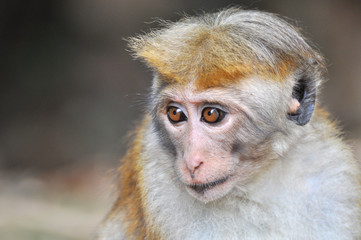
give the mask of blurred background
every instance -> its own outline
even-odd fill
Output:
[[[355,155],[360,159],[361,149],[361,2],[357,0],[308,0],[300,1],[278,0],[237,1],[225,0],[68,0],[59,1],[37,0],[22,1],[18,0],[2,0],[0,4],[0,159],[0,239],[33,239],[90,239],[93,231],[108,210],[112,201],[111,193],[117,165],[127,146],[126,134],[140,121],[152,74],[143,64],[133,61],[126,49],[126,38],[156,27],[155,18],[178,20],[183,13],[192,14],[237,5],[250,9],[257,9],[277,13],[292,19],[318,47],[327,59],[329,81],[325,84],[321,101],[345,129],[344,138],[354,146]]]

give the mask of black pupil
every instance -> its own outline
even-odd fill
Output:
[[[215,110],[216,109],[212,109],[208,111],[208,116],[211,116]]]

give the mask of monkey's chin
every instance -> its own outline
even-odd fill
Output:
[[[233,179],[229,176],[215,181],[202,184],[190,184],[186,185],[186,188],[189,194],[199,200],[205,203],[207,203],[218,199],[226,195],[232,189],[234,185],[234,181],[232,181]]]

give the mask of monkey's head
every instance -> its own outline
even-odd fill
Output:
[[[222,197],[238,186],[245,186],[255,177],[260,176],[275,161],[284,155],[291,145],[296,143],[304,128],[308,126],[315,106],[316,90],[321,81],[323,69],[323,58],[308,45],[298,31],[284,20],[272,14],[235,9],[193,18],[187,18],[146,35],[131,39],[130,44],[136,56],[144,60],[155,72],[151,97],[150,113],[161,144],[171,157],[171,164],[175,171],[176,178],[191,195],[205,203]]]

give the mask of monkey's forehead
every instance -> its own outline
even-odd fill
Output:
[[[311,58],[317,55],[294,28],[286,22],[274,15],[255,11],[246,11],[238,9],[230,9],[216,13],[193,18],[186,18],[174,24],[170,24],[162,29],[130,40],[130,46],[138,57],[142,59],[152,68],[158,72],[167,80],[186,84],[190,81],[194,81],[199,88],[206,88],[230,84],[237,80],[253,75],[263,76],[269,79],[281,81],[292,72],[307,58]]]

